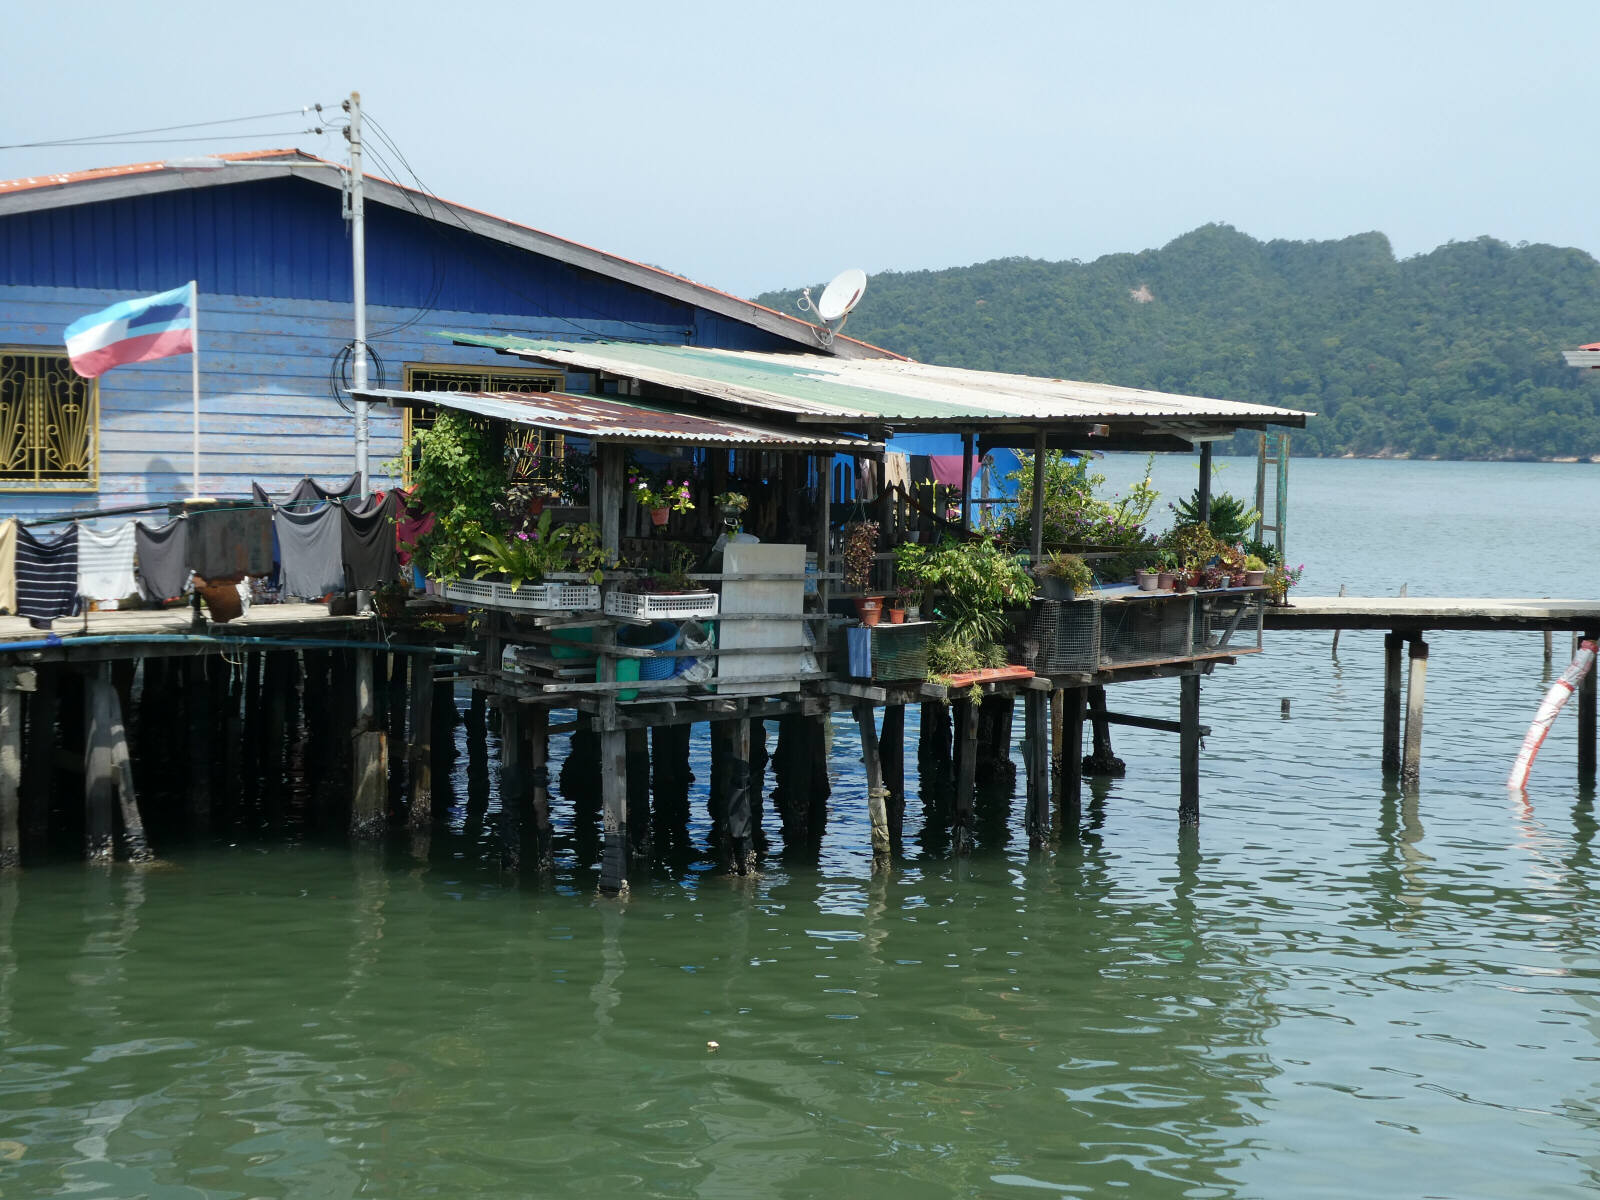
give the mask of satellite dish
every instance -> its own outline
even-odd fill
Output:
[[[824,345],[829,345],[863,295],[867,284],[867,275],[859,268],[849,268],[836,275],[826,287],[818,301],[812,301],[809,289],[805,289],[798,307],[814,312],[823,324],[818,333]]]
[[[818,316],[830,323],[847,316],[860,300],[867,283],[867,277],[863,271],[857,268],[849,268],[839,273],[826,287],[817,305]]]

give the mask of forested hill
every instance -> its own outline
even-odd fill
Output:
[[[1397,261],[1386,237],[1374,232],[1331,242],[1258,241],[1228,226],[1208,224],[1156,250],[1071,263],[1008,258],[956,269],[876,274],[848,325],[849,334],[928,362],[1087,380],[1301,408],[1320,414],[1293,438],[1295,453],[1468,458],[1545,458],[1600,455],[1600,373],[1566,368],[1559,350],[1600,338],[1600,265],[1584,251],[1541,245],[1511,246],[1487,237]],[[799,286],[758,300],[793,313]]]

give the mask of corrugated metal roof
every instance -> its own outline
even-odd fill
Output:
[[[577,343],[443,333],[459,343],[484,346],[578,371],[608,373],[804,421],[844,425],[881,424],[907,428],[1119,422],[1152,423],[1168,428],[1211,431],[1266,424],[1303,425],[1310,414],[1296,410],[1068,380],[971,370],[906,361],[835,358],[817,354],[732,351],[703,347],[611,342]]]
[[[353,394],[403,407],[426,406],[443,407],[603,442],[646,444],[668,442],[701,446],[724,445],[780,450],[857,452],[883,446],[864,439],[790,430],[709,415],[670,410],[634,401],[563,393],[475,393],[376,389]]]

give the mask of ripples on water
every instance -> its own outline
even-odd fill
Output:
[[[992,816],[972,861],[922,853],[916,791],[908,802],[907,860],[873,878],[850,723],[834,726],[834,816],[817,865],[770,864],[756,881],[725,879],[708,860],[656,872],[624,907],[594,899],[591,865],[577,860],[570,807],[561,805],[563,859],[555,886],[515,885],[496,871],[487,823],[459,819],[425,864],[313,844],[218,847],[182,854],[167,871],[41,867],[0,886],[0,1195],[120,1197],[651,1195],[748,1196],[1574,1196],[1592,1194],[1600,1161],[1600,1036],[1593,798],[1576,791],[1570,714],[1543,749],[1528,806],[1509,801],[1500,783],[1543,686],[1539,635],[1435,635],[1430,667],[1423,788],[1412,797],[1385,788],[1378,767],[1381,634],[1346,634],[1333,661],[1328,635],[1276,635],[1267,654],[1207,681],[1202,830],[1178,831],[1173,738],[1117,729],[1129,777],[1091,791],[1082,841],[1034,856]],[[1299,534],[1311,546],[1339,469],[1385,467],[1398,488],[1438,467],[1539,479],[1530,469],[1427,464],[1295,464],[1313,497]],[[1113,693],[1116,708],[1175,717],[1176,684],[1137,684]],[[1396,588],[1401,580],[1339,558],[1307,587]],[[1462,552],[1506,561],[1481,541],[1412,547],[1406,569],[1451,569]]]

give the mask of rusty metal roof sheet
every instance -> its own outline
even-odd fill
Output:
[[[778,450],[859,452],[883,446],[863,438],[834,435],[817,431],[786,429],[708,414],[672,410],[627,399],[558,393],[476,393],[374,389],[353,394],[402,407],[430,406],[448,408],[482,416],[604,442],[644,444],[677,443],[698,446],[726,445]]]
[[[1146,423],[1203,437],[1238,428],[1274,424],[1302,426],[1310,414],[1296,410],[1094,383],[966,369],[899,360],[843,359],[808,353],[769,353],[622,342],[581,343],[446,333],[455,342],[495,348],[514,355],[585,372],[595,371],[682,391],[791,420],[841,426],[884,424],[902,429],[1066,424],[1117,421]]]

